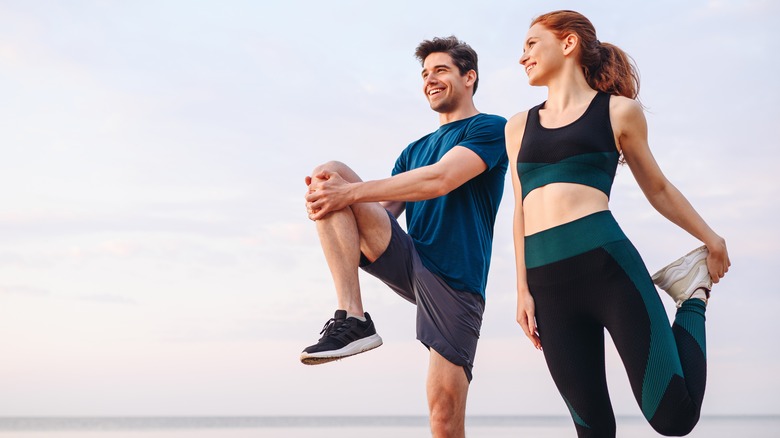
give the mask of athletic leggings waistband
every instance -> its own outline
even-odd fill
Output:
[[[583,217],[570,222],[553,227],[525,237],[525,262],[528,269],[542,266],[575,256],[615,241],[628,240],[609,210],[603,210]]]

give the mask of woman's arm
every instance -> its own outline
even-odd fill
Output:
[[[650,151],[647,139],[647,123],[641,106],[637,101],[623,97],[613,96],[610,103],[610,112],[619,147],[621,149],[627,163],[645,196],[654,208],[665,217],[704,243],[709,251],[707,264],[713,283],[717,283],[728,270],[730,263],[725,240],[713,231],[678,189],[665,177]]]
[[[510,170],[514,196],[513,235],[516,262],[517,282],[517,320],[528,338],[537,349],[541,349],[541,343],[535,323],[535,304],[528,288],[524,255],[524,224],[522,200],[522,192],[517,171],[517,158],[519,151],[527,117],[527,113],[519,113],[509,120],[505,129],[506,147],[510,165]]]

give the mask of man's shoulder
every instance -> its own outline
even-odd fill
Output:
[[[501,123],[505,124],[507,121],[507,119],[499,115],[492,114],[486,113],[480,113],[476,116],[481,118],[486,121],[496,123]]]
[[[480,133],[487,133],[493,131],[503,134],[507,121],[504,117],[492,114],[484,113],[478,113],[478,114],[465,119],[450,123],[448,127],[442,130],[441,128],[435,131],[429,133],[412,142],[407,146],[406,150],[414,149],[416,147],[423,147],[426,145],[439,145],[443,139],[453,138],[451,136],[463,136],[480,135]],[[458,141],[463,138],[460,137]]]
[[[503,117],[498,115],[483,113],[481,113],[476,116],[474,116],[467,130],[474,135],[481,137],[485,135],[493,136],[498,135],[503,139],[505,127],[508,121]]]
[[[431,139],[436,133],[436,131],[434,131],[426,134],[419,138],[413,141],[407,146],[406,150],[412,149],[416,146],[420,146],[425,144],[429,142]]]
[[[467,131],[470,131],[477,135],[481,135],[478,133],[489,133],[487,132],[503,133],[506,125],[507,121],[504,117],[492,114],[485,113],[481,113],[471,118],[466,128]]]
[[[494,125],[499,126],[503,129],[507,121],[504,117],[498,115],[486,113],[480,113],[473,117],[474,121],[482,125]]]

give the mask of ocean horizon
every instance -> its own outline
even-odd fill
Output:
[[[430,437],[427,416],[291,416],[173,416],[81,417],[0,417],[0,438],[41,438],[45,437],[64,438],[86,437],[97,438],[173,438],[196,437],[245,438],[301,438],[329,436],[406,437]],[[539,438],[576,436],[571,418],[563,416],[491,416],[476,415],[466,417],[467,436],[498,438],[523,436]],[[737,436],[741,438],[764,438],[777,437],[780,429],[780,415],[721,415],[703,417],[689,437],[723,438]],[[641,416],[617,416],[618,436],[636,438],[659,436]]]

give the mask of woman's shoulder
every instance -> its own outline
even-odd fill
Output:
[[[522,111],[515,114],[508,119],[506,126],[507,132],[511,129],[524,129],[527,119],[529,110],[525,110],[527,111]]]
[[[617,95],[612,95],[610,99],[610,113],[617,116],[634,116],[638,114],[643,114],[643,108],[640,102],[635,99]]]
[[[506,125],[505,132],[506,148],[510,156],[515,156],[519,150],[521,145],[521,141],[524,133],[528,114],[528,111],[522,111],[509,118]]]

